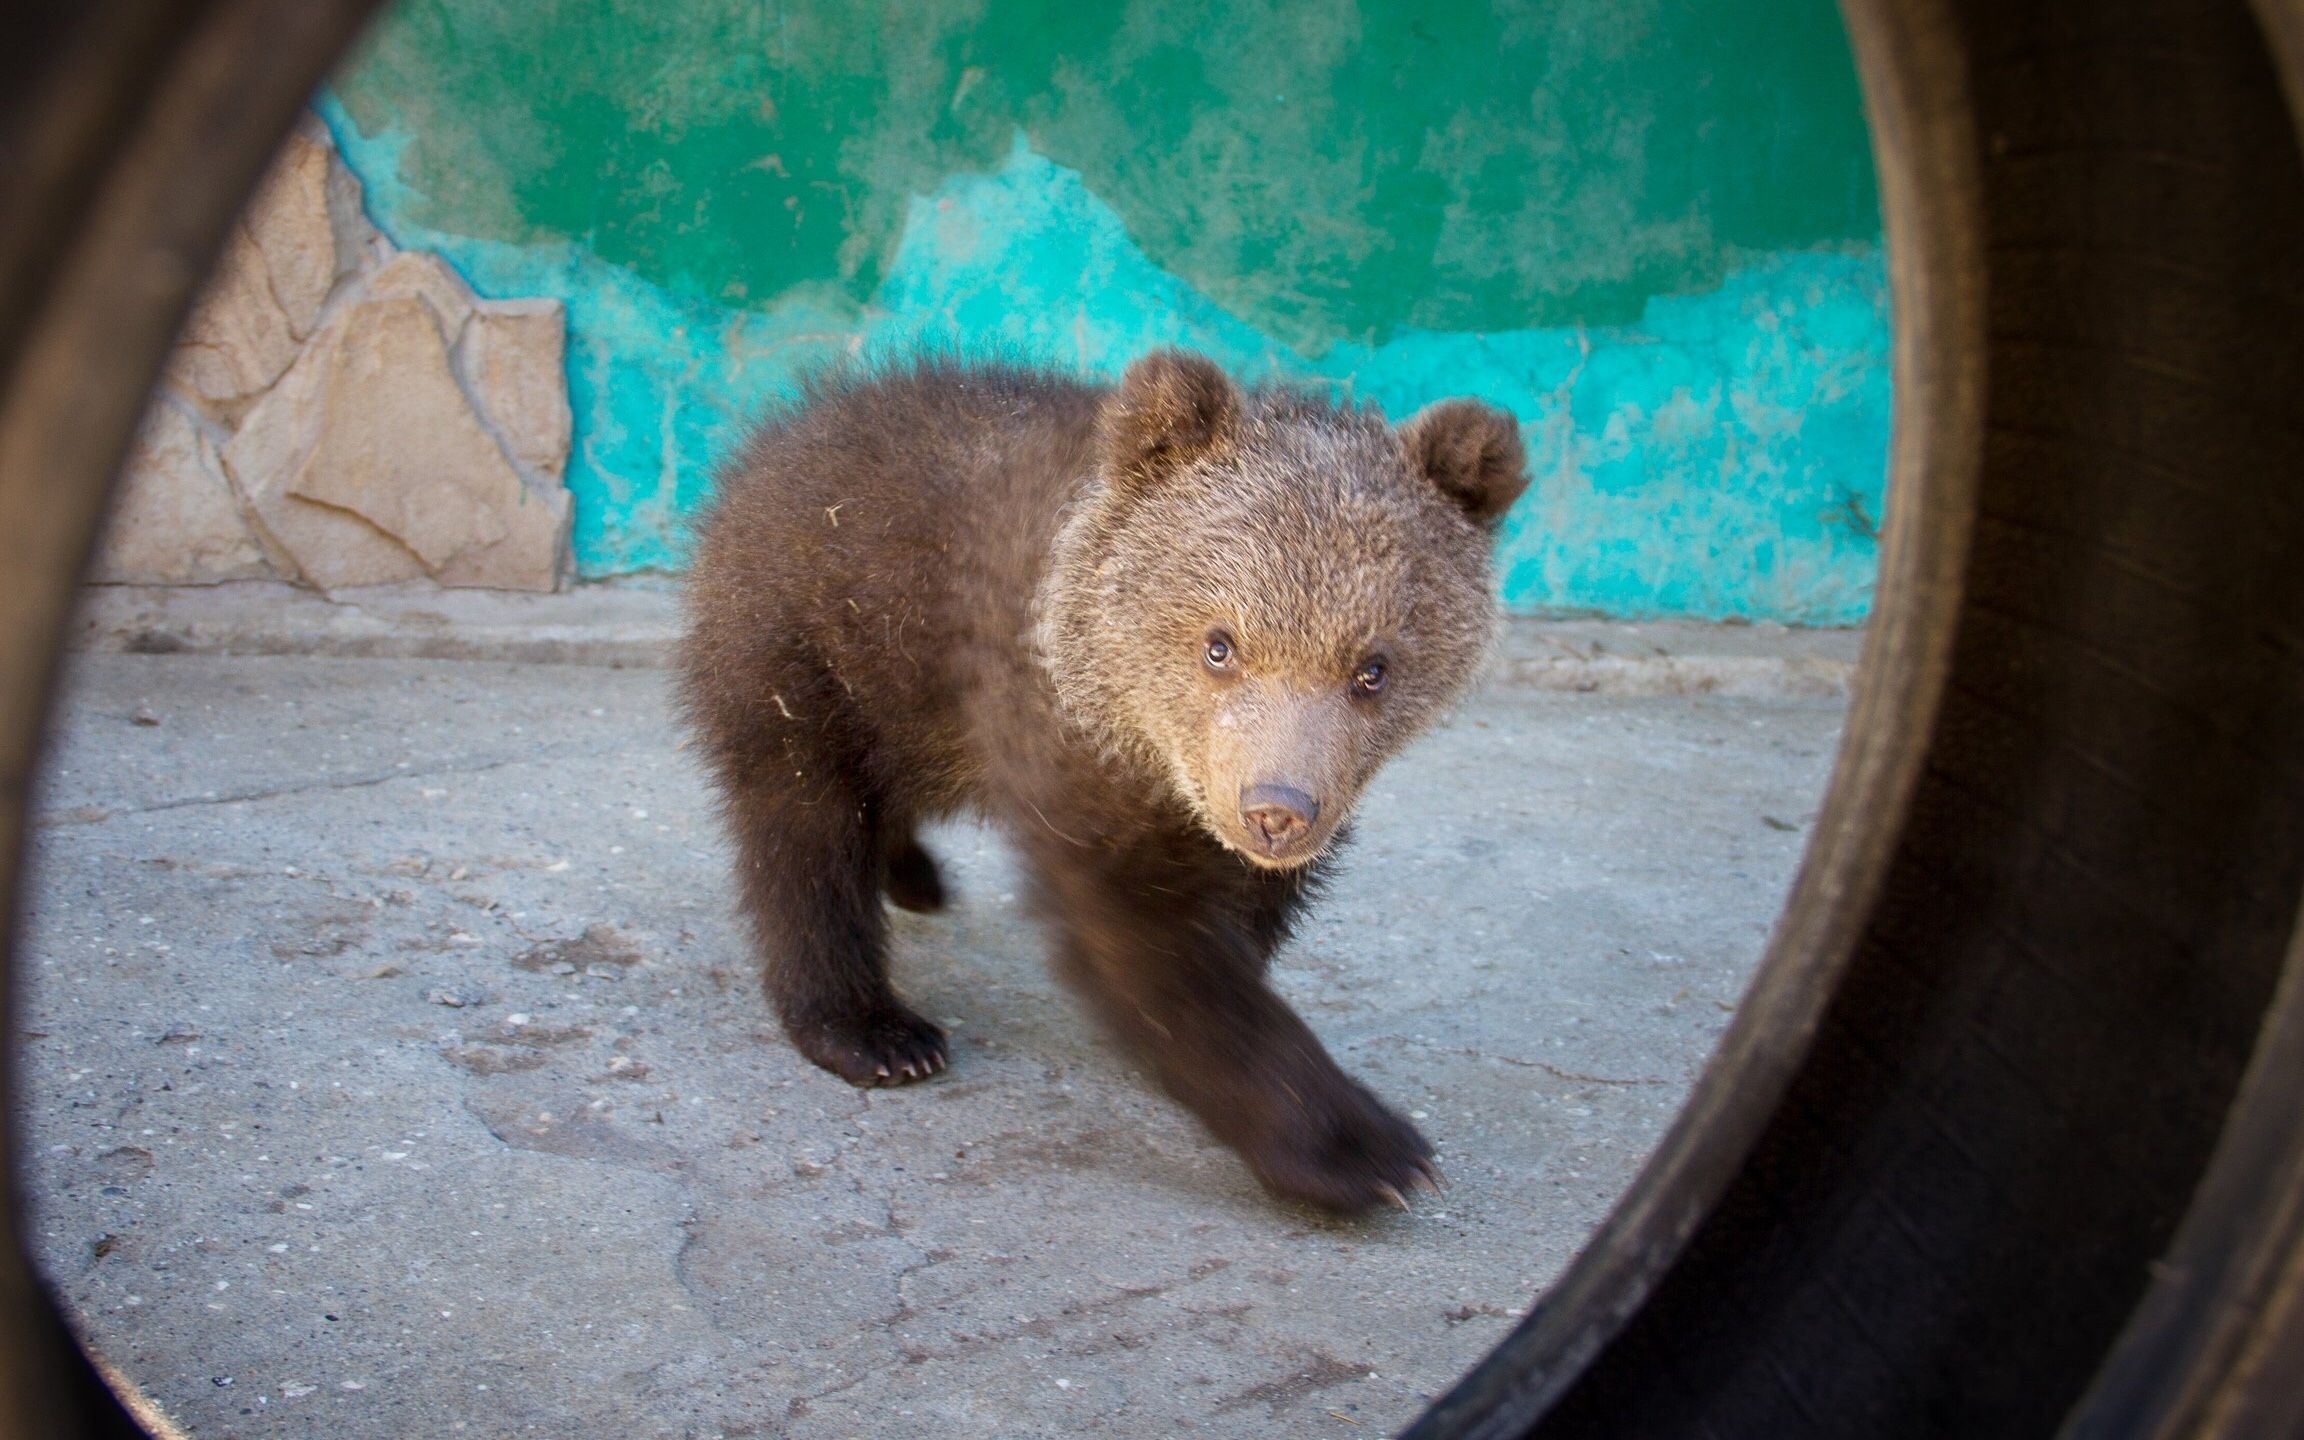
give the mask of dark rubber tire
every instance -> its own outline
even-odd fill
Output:
[[[2291,108],[2304,51],[2298,8],[2224,0],[1847,0],[1875,129],[1896,301],[1898,422],[1880,591],[1843,751],[1814,842],[1752,991],[1687,1109],[1621,1206],[1522,1327],[1407,1432],[1436,1437],[2253,1436],[2304,1431],[2304,968],[2296,944],[2304,855],[2304,195]],[[14,936],[25,808],[62,627],[108,484],[172,330],[269,151],[370,0],[51,0],[19,8],[0,56],[0,803],[0,943]],[[125,1434],[12,1245],[0,1253],[0,1434]]]
[[[1408,1432],[1414,1437],[1949,1437],[2294,1433],[2249,1428],[2242,1406],[2295,1416],[2304,1363],[2265,1364],[2294,1295],[2304,1043],[2294,946],[2304,881],[2304,173],[2268,30],[2237,0],[1854,0],[1846,7],[1873,114],[1901,334],[1892,531],[1853,723],[1820,833],[1751,996],[1683,1121],[1601,1235],[1513,1337]]]

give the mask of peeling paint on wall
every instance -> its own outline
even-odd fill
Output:
[[[1400,415],[1446,393],[1478,393],[1514,409],[1527,428],[1536,481],[1502,541],[1506,599],[1520,609],[1852,622],[1868,604],[1887,430],[1888,316],[1871,181],[1844,39],[1825,0],[1724,7],[1696,0],[1578,1],[1523,13],[1480,7],[1214,5],[1138,0],[1110,9],[955,0],[902,16],[831,4],[643,6],[632,0],[517,7],[502,0],[404,0],[321,107],[388,235],[447,255],[484,295],[555,294],[568,303],[577,563],[590,576],[679,567],[683,520],[747,416],[825,358],[928,341],[1000,348],[1110,373],[1152,343],[1192,344],[1244,373],[1324,379]]]
[[[1179,343],[1212,355],[1243,375],[1321,378],[1402,418],[1438,396],[1473,393],[1513,410],[1529,444],[1533,487],[1507,520],[1501,554],[1506,599],[1520,609],[1644,616],[1763,617],[1802,623],[1854,623],[1866,612],[1873,575],[1889,411],[1887,281],[1878,247],[1780,253],[1748,262],[1705,293],[1651,298],[1633,323],[1460,333],[1397,328],[1379,345],[1339,342],[1316,356],[1292,351],[1153,265],[1080,177],[1019,145],[996,174],[955,176],[914,204],[863,333],[875,347],[958,336],[1113,374],[1146,345]]]

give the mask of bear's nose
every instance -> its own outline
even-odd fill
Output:
[[[1258,835],[1271,850],[1279,851],[1300,840],[1318,817],[1319,802],[1295,787],[1274,783],[1260,783],[1243,787],[1240,796],[1241,815],[1253,834]]]

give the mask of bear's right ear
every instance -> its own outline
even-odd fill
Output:
[[[1159,350],[1138,359],[1125,372],[1115,393],[1106,401],[1100,437],[1103,458],[1112,476],[1137,483],[1150,483],[1175,468],[1230,442],[1239,408],[1239,394],[1224,372],[1206,358],[1178,350]]]

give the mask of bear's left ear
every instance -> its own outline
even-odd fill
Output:
[[[1398,428],[1412,468],[1425,475],[1437,488],[1479,524],[1493,528],[1529,484],[1516,420],[1508,413],[1476,400],[1455,397],[1429,405]]]
[[[1177,350],[1157,350],[1130,364],[1114,393],[1105,402],[1100,439],[1104,459],[1112,475],[1142,484],[1156,480],[1168,471],[1231,441],[1239,403],[1238,392],[1223,371],[1204,357]]]

